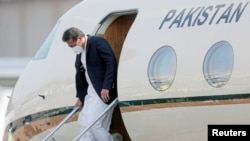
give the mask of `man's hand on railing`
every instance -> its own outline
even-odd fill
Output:
[[[78,107],[80,111],[83,107],[83,105],[80,99],[78,98],[76,103],[75,104],[74,108]]]

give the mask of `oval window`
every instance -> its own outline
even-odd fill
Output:
[[[234,62],[234,55],[232,47],[228,42],[224,41],[220,41],[220,42],[215,43],[208,51],[205,57],[203,65],[203,72],[205,79],[208,83],[210,85],[213,87],[218,88],[224,86],[229,80],[230,79],[233,68]]]
[[[173,83],[176,72],[177,64],[176,54],[173,48],[169,46],[163,46],[156,51],[151,58],[148,67],[148,75],[149,81],[153,88],[159,91],[164,91],[168,89],[171,85]]]

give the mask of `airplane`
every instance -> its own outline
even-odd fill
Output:
[[[9,99],[11,95],[12,89],[11,87],[1,86],[0,87],[0,110],[2,114],[0,116],[0,137],[2,140],[3,134],[3,129],[4,121],[6,110],[9,100]]]
[[[75,101],[75,70],[74,66],[75,56],[67,45],[62,40],[62,34],[68,27],[78,27],[86,34],[100,36],[108,40],[116,56],[118,63],[117,83],[118,87],[118,103],[114,112],[110,132],[120,135],[122,141],[178,141],[182,140],[197,141],[208,140],[208,125],[246,125],[250,123],[250,83],[250,68],[249,64],[250,58],[250,42],[249,38],[250,32],[250,0],[237,1],[229,0],[212,1],[184,0],[161,0],[155,1],[135,0],[84,0],[69,10],[61,17],[19,78],[12,93],[5,118],[3,141],[27,141],[41,141],[72,112]],[[53,140],[68,141],[74,139],[81,131],[77,123],[78,112],[76,112],[63,126],[48,139]]]
[[[20,76],[31,59],[32,58],[26,57],[0,57],[0,85],[3,86],[11,87],[15,85],[19,77]]]
[[[30,59],[31,58],[25,57],[1,57],[0,60],[0,110],[2,114],[1,113],[0,120],[0,139],[2,139],[4,119],[6,110],[9,100],[10,99],[13,87],[24,70]]]

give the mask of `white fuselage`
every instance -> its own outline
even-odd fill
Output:
[[[240,2],[231,0],[213,1],[205,1],[201,2],[197,0],[193,1],[189,0],[180,1],[162,0],[155,1],[131,0],[123,0],[119,1],[115,0],[104,1],[98,0],[86,0],[75,6],[61,17],[47,40],[51,40],[51,44],[48,43],[43,45],[48,47],[48,53],[41,59],[36,59],[39,53],[35,56],[17,82],[10,101],[6,118],[6,126],[11,122],[26,116],[27,115],[58,108],[72,106],[76,100],[75,95],[74,64],[75,56],[72,52],[62,40],[63,31],[71,26],[75,26],[81,29],[87,34],[95,34],[101,20],[108,15],[112,13],[134,10],[137,10],[137,15],[125,38],[122,48],[119,60],[118,75],[118,94],[120,102],[130,102],[148,100],[187,98],[244,94],[249,94],[250,90],[250,68],[249,64],[250,58],[250,42],[249,38],[250,34],[250,0],[243,0]],[[144,107],[143,104],[138,104],[142,109],[131,112],[124,112],[122,115],[127,129],[133,141],[163,141],[167,140],[176,141],[184,140],[199,141],[207,139],[207,124],[245,124],[249,123],[250,114],[245,111],[250,105],[246,104],[213,106],[201,106],[191,107],[187,106],[168,108],[152,108]],[[233,51],[233,67],[230,71],[230,77],[225,85],[217,88],[210,85],[206,80],[204,74],[205,58],[212,46],[221,41],[225,41],[230,44]],[[154,53],[160,48],[170,46],[174,51],[176,58],[176,68],[174,68],[173,79],[169,88],[163,91],[156,90],[151,84],[149,80],[149,64]],[[208,63],[208,71],[216,67]],[[246,115],[239,117],[236,115]],[[41,96],[45,96],[44,100]]]

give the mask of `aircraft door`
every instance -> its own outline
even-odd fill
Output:
[[[137,10],[131,10],[129,11],[117,12],[107,15],[100,23],[95,34],[98,36],[105,37],[103,38],[107,39],[111,46],[116,57],[118,63],[119,63],[119,59],[122,47],[125,39],[129,30],[135,19],[137,14]],[[122,141],[131,141],[131,140],[125,126],[121,115],[121,111],[119,105],[119,103],[114,109],[112,120],[111,124],[110,131],[112,134],[117,133],[121,135],[122,137]],[[119,92],[118,94],[118,99],[119,97]]]

